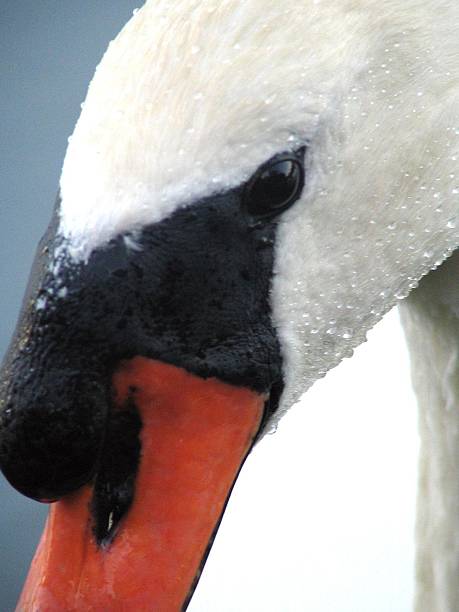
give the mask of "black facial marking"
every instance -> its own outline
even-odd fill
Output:
[[[114,408],[111,412],[101,454],[101,458],[97,470],[91,507],[94,524],[93,529],[96,540],[99,545],[108,546],[116,534],[118,525],[127,512],[133,500],[135,491],[135,479],[140,459],[141,446],[139,436],[142,424],[133,400],[129,399],[127,403],[121,408]]]
[[[282,387],[281,354],[276,332],[271,321],[270,294],[278,213],[262,215],[247,206],[247,191],[250,182],[180,209],[163,221],[144,228],[135,238],[139,248],[131,249],[132,242],[120,236],[92,253],[87,263],[74,264],[65,254],[67,245],[57,234],[55,218],[40,246],[19,323],[0,375],[0,465],[9,481],[22,493],[40,500],[56,499],[92,480],[96,483],[92,507],[98,541],[108,541],[113,534],[114,517],[120,517],[131,501],[138,456],[138,418],[134,410],[117,412],[110,404],[111,377],[121,360],[142,356],[173,364],[204,378],[211,377],[273,395],[266,414],[275,411]],[[304,149],[296,154],[272,158],[270,165],[282,163],[275,171],[294,192],[296,165],[302,163]],[[264,190],[270,179],[264,163],[258,174]],[[127,432],[126,444],[122,443],[123,429]],[[280,203],[278,194],[271,203]],[[122,452],[109,450],[117,445]]]
[[[254,444],[258,441],[264,432],[265,428],[267,424],[271,418],[276,412],[278,408],[280,399],[284,388],[284,384],[283,380],[279,380],[274,382],[270,389],[270,392],[267,400],[265,403],[263,415],[259,430],[255,438]]]

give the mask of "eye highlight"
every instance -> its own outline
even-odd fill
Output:
[[[268,218],[276,216],[291,206],[299,197],[304,185],[304,169],[302,161],[304,149],[296,154],[282,154],[275,157],[260,167],[246,185],[244,195],[244,207],[249,214],[257,217]]]

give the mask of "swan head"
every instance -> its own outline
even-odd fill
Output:
[[[288,2],[278,6],[272,1],[262,7],[256,0],[236,9],[232,3],[195,7],[187,25],[181,19],[190,2],[146,2],[109,48],[90,87],[88,97],[68,149],[61,180],[60,231],[74,260],[86,260],[91,252],[121,233],[135,234],[145,226],[162,220],[179,208],[243,184],[272,156],[304,148],[305,184],[300,199],[277,219],[271,298],[273,323],[281,340],[286,384],[278,416],[318,378],[352,352],[382,315],[413,288],[424,274],[440,263],[457,245],[457,77],[448,46],[453,37],[448,21],[431,18],[435,3],[427,3],[422,12],[410,1],[401,9],[391,3],[379,8],[375,2]]]
[[[159,387],[170,371],[150,370],[138,357],[166,361],[205,380],[214,379],[249,391],[240,401],[258,411],[245,434],[249,440],[264,432],[308,387],[362,342],[367,331],[430,270],[439,264],[459,245],[457,169],[457,68],[453,63],[454,19],[437,18],[437,2],[418,3],[334,2],[223,2],[219,4],[147,1],[109,47],[97,70],[65,158],[55,216],[40,253],[33,282],[3,374],[3,441],[0,454],[6,474],[22,491],[43,499],[62,496],[99,477],[113,397],[107,397],[107,382],[121,360],[125,363],[113,386],[132,409],[112,437],[120,445],[124,426],[131,436],[135,470],[146,455],[134,447],[147,417],[138,406],[152,399],[128,396],[149,378]],[[33,446],[43,459],[39,479],[29,478],[35,457],[26,457],[19,479],[15,471],[26,452],[18,439],[37,425],[36,413],[56,418],[65,441],[72,439],[75,421],[86,443],[74,446],[62,470],[50,480],[47,440],[62,450],[41,419],[42,443]],[[92,510],[105,521],[98,544],[111,544],[114,515],[103,488]],[[272,209],[262,190],[272,180],[284,190]],[[46,413],[28,408],[37,397],[53,409]],[[56,397],[70,407],[62,417]],[[242,444],[235,473],[248,447]],[[442,3],[445,15],[458,10]]]

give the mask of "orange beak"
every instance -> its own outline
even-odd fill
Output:
[[[266,396],[244,388],[237,388],[214,379],[201,379],[180,368],[138,356],[122,365],[113,379],[116,410],[123,410],[129,400],[134,403],[142,423],[140,434],[141,449],[133,500],[109,542],[101,545],[95,537],[90,505],[94,486],[87,486],[54,504],[17,608],[21,612],[43,612],[87,610],[178,612],[185,609],[195,587],[235,480],[260,428]]]

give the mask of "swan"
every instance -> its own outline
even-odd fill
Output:
[[[82,461],[88,454],[79,452],[76,472],[70,464],[54,483],[44,482],[49,464],[42,466],[41,481],[31,482],[10,458],[38,461],[22,456],[20,435],[29,424],[12,392],[27,392],[16,377],[37,343],[37,328],[58,326],[51,315],[68,302],[80,280],[96,294],[103,274],[111,273],[121,288],[124,269],[117,259],[111,267],[102,258],[116,247],[135,257],[147,256],[145,227],[166,227],[169,219],[189,219],[221,203],[238,188],[250,218],[255,218],[263,261],[271,271],[269,309],[265,331],[279,348],[282,375],[270,389],[273,406],[263,432],[319,377],[351,352],[383,313],[408,295],[404,317],[417,367],[421,409],[426,416],[421,498],[428,500],[420,524],[418,609],[454,609],[454,548],[447,536],[455,531],[438,501],[454,508],[454,478],[448,469],[454,426],[445,428],[444,418],[455,418],[451,408],[455,392],[454,314],[456,257],[418,283],[458,247],[455,172],[457,147],[456,131],[457,79],[454,70],[456,8],[442,2],[408,3],[401,9],[389,2],[382,8],[371,2],[282,4],[251,2],[242,10],[234,3],[198,8],[188,1],[174,4],[147,2],[109,49],[92,84],[64,163],[59,204],[38,264],[36,280],[4,370],[2,462],[8,477],[20,489],[35,497],[59,497],[80,486],[93,468]],[[292,192],[275,211],[260,210],[256,196],[264,181],[287,171]],[[188,354],[187,369],[207,377],[208,346],[200,362]],[[247,385],[258,392],[266,390],[261,367]],[[104,405],[102,382],[97,377],[88,393]],[[231,372],[223,371],[226,382],[236,383],[240,373],[229,363]],[[90,415],[84,425],[96,432],[103,426]],[[183,45],[167,44],[174,31]],[[193,17],[186,26],[181,17],[186,13]],[[179,361],[168,351],[166,362]],[[67,402],[68,388],[58,389]],[[426,380],[434,391],[426,395]],[[87,302],[92,315],[95,303]]]

